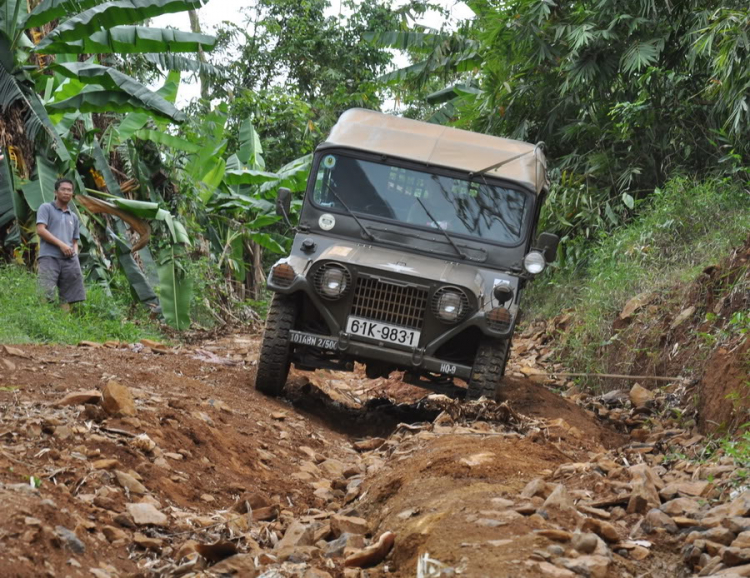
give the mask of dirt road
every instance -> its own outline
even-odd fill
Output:
[[[733,468],[727,460],[705,465],[685,460],[703,439],[678,421],[668,409],[680,400],[680,384],[667,387],[656,396],[644,389],[592,398],[542,376],[549,353],[534,334],[516,341],[516,354],[509,372],[507,405],[486,402],[460,403],[401,383],[396,375],[370,382],[362,373],[292,372],[285,399],[269,399],[249,388],[258,349],[258,337],[241,335],[181,348],[136,344],[90,344],[78,347],[0,346],[0,565],[2,576],[176,577],[181,576],[368,576],[570,577],[579,576],[688,576],[701,570],[746,569],[750,544],[738,543],[749,528],[750,496],[730,491]]]

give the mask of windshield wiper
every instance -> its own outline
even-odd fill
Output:
[[[462,259],[467,259],[467,256],[461,251],[447,231],[441,227],[439,222],[435,218],[429,211],[425,205],[419,197],[414,197],[434,224],[443,234],[451,245]]]
[[[370,241],[376,240],[375,238],[365,225],[361,222],[351,209],[347,206],[341,198],[335,191],[327,181],[326,186],[327,190],[338,200],[350,216],[352,216],[355,221],[360,227]]]

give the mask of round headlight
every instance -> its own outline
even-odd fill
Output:
[[[537,251],[533,251],[524,256],[524,267],[526,271],[534,275],[541,273],[544,269],[546,265],[546,262],[543,254]]]
[[[326,271],[322,277],[321,290],[324,295],[330,298],[337,298],[343,294],[346,289],[346,278],[343,271],[337,268],[331,268]]]
[[[337,299],[343,296],[347,292],[350,282],[350,276],[348,271],[343,266],[336,264],[326,264],[317,271],[315,275],[315,286],[319,294],[326,299]]]
[[[458,293],[450,291],[444,291],[438,298],[435,305],[435,313],[437,317],[443,321],[450,323],[455,322],[462,317],[464,296]]]

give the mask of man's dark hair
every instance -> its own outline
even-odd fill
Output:
[[[56,191],[59,189],[60,185],[64,183],[68,183],[72,186],[74,187],[74,184],[72,180],[68,178],[60,178],[55,181],[54,190]]]

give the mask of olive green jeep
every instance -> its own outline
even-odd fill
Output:
[[[545,159],[539,146],[354,108],[342,115],[326,141],[317,147],[291,252],[272,267],[267,287],[274,292],[265,326],[255,385],[262,392],[278,396],[283,391],[291,363],[301,369],[327,368],[352,371],[355,361],[364,364],[369,378],[389,375],[393,370],[405,371],[405,381],[437,392],[465,392],[469,399],[498,396],[518,315],[521,289],[556,255],[557,236],[544,233],[536,237],[536,226],[547,187]],[[277,212],[288,221],[291,193],[282,188],[277,199]],[[460,390],[454,379],[462,380],[466,387]]]

